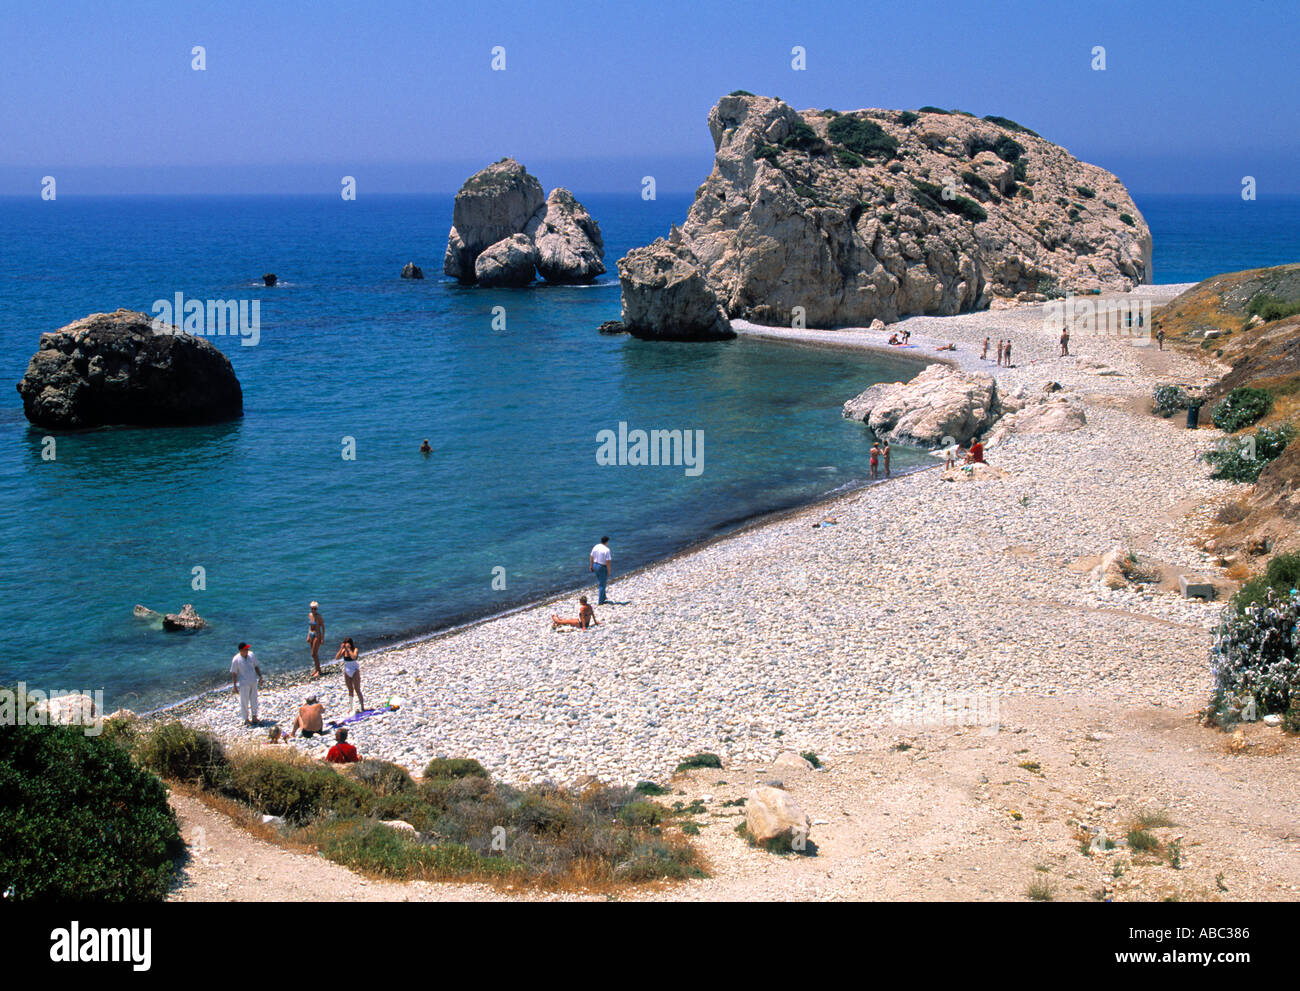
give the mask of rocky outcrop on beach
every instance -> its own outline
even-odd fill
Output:
[[[778,99],[736,93],[720,100],[707,119],[716,150],[715,162],[681,228],[681,237],[728,316],[771,325],[820,327],[861,326],[915,314],[945,315],[987,307],[994,298],[1039,299],[1059,291],[1124,291],[1151,279],[1151,233],[1120,180],[1010,120],[951,112],[795,110]]]
[[[865,422],[876,436],[897,443],[931,447],[954,441],[963,445],[987,430],[1002,413],[995,380],[990,374],[965,372],[944,364],[931,364],[910,381],[874,385],[844,404],[843,417]]]
[[[169,631],[185,631],[203,629],[207,624],[205,620],[197,614],[192,604],[184,604],[178,613],[164,615],[162,622],[163,629]]]
[[[149,315],[121,308],[113,313],[95,313],[42,336],[18,389],[28,421],[47,429],[82,429],[110,425],[171,426],[218,422],[238,418],[243,414],[242,391],[228,358],[207,340],[167,325],[155,331]]]
[[[717,297],[709,285],[695,256],[683,244],[660,238],[648,246],[632,250],[617,262],[622,296],[622,322],[630,333],[637,337],[656,340],[716,340],[734,337],[735,333]]]
[[[444,259],[444,272],[465,284],[500,285],[525,285],[532,281],[534,268],[549,283],[587,283],[604,273],[603,240],[597,223],[567,188],[559,187],[544,198],[541,184],[517,160],[504,158],[470,177],[456,195],[451,229]],[[508,278],[505,282],[484,282],[478,262],[482,255],[495,249],[487,268],[492,278]],[[518,240],[520,236],[529,243],[528,278],[523,281],[524,257]],[[509,275],[502,276],[502,262],[510,258]]]
[[[404,266],[399,276],[404,279],[423,280],[424,276],[422,269],[412,261]]]
[[[1027,405],[1015,412],[1009,413],[998,420],[988,438],[989,445],[1000,444],[1013,434],[1032,434],[1065,433],[1083,428],[1087,422],[1086,414],[1082,405],[1078,400],[1063,398],[1051,398]]]

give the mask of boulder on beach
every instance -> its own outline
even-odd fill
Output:
[[[405,279],[424,280],[423,270],[412,261],[408,261],[401,271],[400,277]]]
[[[797,307],[809,327],[866,326],[876,319],[891,323],[911,314],[947,315],[986,308],[994,300],[1026,299],[1048,287],[1123,292],[1152,279],[1152,237],[1139,209],[1118,178],[1007,118],[881,109],[797,111],[779,99],[738,93],[720,98],[707,117],[716,155],[712,171],[698,190],[681,229],[684,244],[698,260],[701,275],[731,318],[787,327]]]
[[[278,279],[276,274],[272,273],[263,274],[262,278],[266,287],[274,287],[277,283]]]
[[[909,382],[874,385],[844,404],[843,414],[845,418],[865,421],[875,435],[895,443],[933,447],[944,443],[947,437],[963,446],[976,436],[983,434],[1001,413],[996,383],[990,374],[979,372],[965,372],[944,364],[931,364]]]
[[[803,770],[810,771],[815,769],[813,764],[801,755],[791,751],[786,751],[781,753],[773,760],[772,768],[786,770]]]
[[[604,244],[598,224],[567,189],[560,187],[552,191],[543,207],[529,221],[524,232],[532,241],[536,249],[536,267],[542,278],[551,283],[570,284],[589,283],[606,271],[603,261]]]
[[[1130,576],[1133,572],[1135,562],[1128,551],[1118,546],[1108,551],[1091,573],[1092,577],[1100,582],[1106,587],[1113,590],[1120,590],[1128,587]]]
[[[242,390],[228,358],[207,340],[166,324],[155,330],[151,316],[122,308],[112,313],[95,313],[42,336],[18,389],[27,419],[41,428],[73,430],[113,425],[170,426],[211,423],[234,419],[243,415]]]
[[[661,238],[647,246],[632,250],[617,262],[622,296],[622,322],[632,335],[643,339],[689,341],[729,339],[736,336],[715,294],[708,285],[694,256],[684,247]]]
[[[790,848],[793,843],[807,840],[812,822],[789,794],[784,790],[768,786],[761,786],[750,791],[746,803],[746,826],[754,842],[763,845]]]
[[[525,234],[514,234],[491,245],[479,254],[474,265],[475,279],[481,287],[525,287],[533,281],[536,258],[536,249]]]
[[[198,615],[191,604],[184,604],[178,613],[166,614],[163,618],[162,625],[164,630],[175,631],[197,630],[206,627],[206,621]]]
[[[1077,401],[1066,399],[1032,403],[1024,406],[1019,410],[1004,416],[995,424],[988,438],[988,446],[1000,444],[1013,434],[1038,434],[1071,432],[1086,426],[1087,421],[1083,406]]]

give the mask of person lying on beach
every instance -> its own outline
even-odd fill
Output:
[[[937,351],[956,351],[957,349],[955,343],[950,342],[949,344],[941,346],[936,346],[934,349]]]
[[[562,618],[557,615],[552,616],[553,630],[562,626],[572,626],[584,631],[590,626],[600,624],[596,617],[593,609],[588,603],[586,594],[579,597],[579,615],[575,618]]]
[[[323,706],[315,694],[306,697],[304,705],[300,707],[292,727],[290,735],[295,737],[300,730],[304,738],[310,738],[324,733]]]
[[[325,758],[327,762],[336,763],[349,763],[358,762],[362,759],[355,747],[347,742],[348,734],[347,729],[338,729],[335,735],[336,744],[330,748]]]
[[[812,528],[818,528],[824,526],[829,526],[836,525],[838,522],[836,518],[825,518],[821,522],[812,524]]]

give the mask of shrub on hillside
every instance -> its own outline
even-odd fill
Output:
[[[1267,391],[1250,387],[1240,387],[1234,389],[1211,410],[1211,419],[1215,426],[1228,433],[1233,433],[1257,422],[1269,413],[1273,407],[1273,399]]]
[[[1287,302],[1276,296],[1261,294],[1252,298],[1247,309],[1248,316],[1258,316],[1266,322],[1271,322],[1300,314],[1300,301]]]
[[[1252,436],[1227,438],[1224,442],[1203,455],[1203,459],[1215,467],[1210,477],[1241,483],[1254,483],[1265,466],[1279,456],[1296,434],[1296,429],[1288,423],[1275,429],[1262,428]]]
[[[478,760],[461,758],[436,758],[429,761],[424,770],[424,779],[474,777],[486,778],[490,776]]]
[[[1129,226],[1135,226],[1135,221],[1133,217],[1127,213],[1121,213],[1119,216],[1119,220]]]
[[[220,786],[229,768],[229,764],[224,748],[219,740],[211,734],[188,727],[178,721],[154,726],[137,743],[138,756],[143,765],[165,779],[211,788]]]
[[[893,157],[898,148],[898,141],[883,130],[876,122],[849,115],[843,115],[834,119],[828,126],[828,136],[832,141],[865,158],[880,157],[887,159]]]
[[[791,126],[790,134],[782,142],[782,147],[806,151],[815,151],[824,149],[824,143],[811,126],[798,117]]]
[[[1264,603],[1270,590],[1284,599],[1288,597],[1293,589],[1300,589],[1300,553],[1285,553],[1275,555],[1268,563],[1263,573],[1245,582],[1234,596],[1231,604],[1238,613],[1244,612],[1247,607]]]
[[[304,825],[329,810],[339,814],[366,815],[372,811],[375,803],[373,794],[365,787],[341,775],[332,767],[301,758],[294,760],[282,754],[256,753],[238,755],[231,763],[229,775],[222,789],[228,795],[265,814],[281,816],[294,825]]]
[[[0,890],[13,900],[138,902],[160,900],[167,894],[176,859],[185,849],[163,784],[155,775],[137,766],[123,749],[100,737],[87,736],[81,727],[5,726],[0,727]]]
[[[913,179],[912,184],[918,203],[935,212],[946,211],[961,215],[975,222],[987,219],[987,212],[975,201],[959,195],[950,197],[943,196],[943,188],[933,183]]]
[[[1260,603],[1246,606],[1242,611],[1228,609],[1216,633],[1211,658],[1211,667],[1215,683],[1214,710],[1217,721],[1226,725],[1243,718],[1257,717],[1273,713],[1288,713],[1294,698],[1300,697],[1300,637],[1297,633],[1297,623],[1300,619],[1300,595],[1281,596],[1270,588]]]
[[[992,151],[996,156],[1009,163],[1015,163],[1025,151],[1024,147],[1007,135],[1001,135],[995,140],[991,142],[983,138],[977,138],[972,141],[969,154],[973,158],[983,151]]]
[[[835,151],[835,156],[838,163],[841,167],[848,168],[856,168],[861,167],[864,163],[864,159],[856,153],[843,148],[837,148]]]
[[[896,121],[903,126],[910,126],[919,120],[919,115],[911,111],[901,111]]]

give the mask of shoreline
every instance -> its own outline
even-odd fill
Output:
[[[1209,480],[1197,457],[1216,432],[1182,432],[1132,406],[1161,375],[1146,370],[1126,342],[1082,336],[1075,346],[1088,357],[1054,358],[1055,336],[1042,332],[1039,305],[941,318],[912,318],[916,341],[934,320],[967,360],[978,363],[978,341],[1009,329],[1022,363],[1009,369],[986,364],[1004,391],[1052,378],[1087,405],[1088,426],[1070,434],[1016,436],[992,449],[992,461],[1007,471],[1005,480],[952,484],[923,469],[765,516],[614,579],[611,605],[597,610],[603,624],[586,634],[549,632],[549,609],[564,593],[410,643],[385,648],[363,658],[363,682],[372,703],[397,694],[408,701],[401,712],[359,723],[353,733],[363,754],[418,767],[433,756],[473,756],[507,782],[574,781],[590,775],[614,782],[663,777],[687,754],[706,749],[731,760],[768,760],[778,749],[853,752],[869,728],[887,724],[901,692],[987,691],[1001,697],[1101,692],[1152,699],[1162,690],[1199,693],[1209,682],[1205,648],[1220,607],[1145,589],[1105,590],[1077,565],[1124,544],[1189,573],[1218,574],[1208,556],[1189,544],[1184,506],[1193,496],[1203,517],[1230,485]],[[287,676],[262,690],[263,714],[286,724],[307,689],[321,694],[330,718],[343,714],[342,679]],[[236,742],[264,735],[239,728],[230,690],[162,710]],[[1181,375],[1206,373],[1189,358],[1162,351]],[[809,524],[833,506],[840,526],[810,531]],[[864,332],[816,331],[848,344]]]

